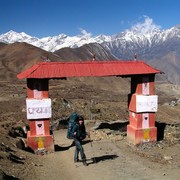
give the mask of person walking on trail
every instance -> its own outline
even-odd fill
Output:
[[[87,134],[86,129],[84,124],[84,120],[82,116],[80,116],[79,115],[78,120],[76,124],[73,128],[72,132],[74,136],[75,149],[74,160],[75,164],[77,162],[79,162],[79,152],[81,157],[84,167],[85,166],[87,166],[86,160],[86,156],[84,152],[84,149],[82,145],[82,140],[85,139]]]

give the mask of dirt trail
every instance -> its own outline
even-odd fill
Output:
[[[54,133],[56,148],[56,152],[48,155],[40,157],[42,161],[37,167],[36,171],[37,175],[36,175],[35,179],[42,180],[40,179],[47,180],[56,180],[60,179],[67,180],[71,179],[88,180],[94,179],[95,180],[104,179],[102,180],[107,180],[126,179],[124,180],[132,179],[136,180],[165,179],[178,180],[180,175],[180,166],[173,167],[168,164],[157,163],[149,160],[131,152],[130,147],[127,143],[126,139],[124,139],[115,143],[110,140],[94,141],[92,147],[89,141],[83,145],[85,150],[86,155],[88,160],[88,166],[86,167],[79,163],[74,164],[73,160],[74,150],[75,146],[69,147],[73,141],[66,139],[66,130],[62,130],[56,131]],[[96,157],[96,164],[91,160],[92,156]]]
[[[126,134],[124,134],[120,141],[110,139],[93,141],[93,150],[88,139],[84,145],[85,152],[88,159],[92,158],[94,153],[97,163],[92,163],[91,159],[88,161],[89,165],[85,167],[80,163],[74,164],[73,160],[74,152],[74,146],[69,148],[72,142],[66,138],[66,130],[62,129],[54,132],[56,149],[54,153],[42,156],[37,156],[31,153],[16,148],[17,138],[10,137],[8,133],[13,127],[22,126],[29,123],[26,119],[26,110],[25,106],[26,90],[24,82],[19,83],[1,82],[0,85],[0,129],[1,133],[0,140],[0,168],[8,175],[13,175],[23,180],[30,180],[35,179],[39,180],[60,179],[72,179],[87,180],[92,179],[97,180],[136,179],[148,180],[155,179],[180,180],[180,139],[179,122],[180,118],[179,97],[179,90],[174,85],[158,84],[156,90],[158,97],[158,111],[156,117],[156,123],[158,130],[158,142],[151,145],[137,147],[128,145]],[[94,116],[97,122],[102,122],[111,123],[118,119],[129,119],[129,113],[127,110],[127,94],[129,93],[128,86],[120,83],[118,79],[113,86],[107,86],[106,81],[94,81],[92,78],[90,84],[80,83],[79,80],[66,81],[59,84],[59,80],[51,84],[50,94],[53,104],[53,119],[56,120],[61,117],[65,117],[72,113],[72,109],[67,106],[64,102],[68,102],[68,105],[81,112],[77,112],[87,118],[89,117],[89,109],[92,99],[94,109],[100,110],[100,113]],[[18,164],[10,160],[11,148],[18,157],[25,157],[25,162]],[[104,128],[110,128],[109,127],[103,127],[100,129],[104,132]],[[11,147],[7,152],[6,146]],[[114,134],[115,130],[109,136]],[[114,80],[110,80],[114,83]],[[177,103],[171,103],[175,101]],[[90,81],[89,77],[88,82]]]

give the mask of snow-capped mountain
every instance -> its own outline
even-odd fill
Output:
[[[94,43],[103,43],[104,41],[108,41],[112,38],[110,36],[100,35],[96,37],[92,37],[92,35],[84,30],[83,29],[82,34],[75,36],[71,36],[71,37],[64,34],[61,34],[57,36],[49,37],[45,37],[40,39],[35,37],[32,37],[23,32],[22,33],[18,33],[11,30],[11,31],[8,32],[4,34],[0,35],[0,42],[8,43],[21,42],[25,42],[32,45],[36,46],[47,51],[49,51],[53,52],[60,49],[64,47],[69,47],[74,48],[79,47],[85,44]]]
[[[101,44],[109,50],[113,54],[117,57],[123,59],[132,59],[135,52],[139,55],[139,58],[144,58],[144,54],[157,46],[158,46],[169,40],[176,40],[174,41],[180,40],[180,25],[170,28],[172,29],[162,30],[162,31],[151,23],[147,29],[147,25],[141,24],[142,25],[133,26],[131,29],[112,36],[101,35],[94,37],[89,33],[83,31],[82,34],[75,36],[68,36],[64,34],[61,34],[57,36],[50,37],[46,37],[39,39],[40,38],[30,36],[23,32],[19,33],[12,31],[10,31],[4,34],[0,35],[0,42],[8,43],[21,42],[25,42],[32,45],[36,46],[47,51],[53,52],[60,49],[64,47],[69,47],[74,48],[79,47],[85,44],[93,43],[97,43]]]
[[[0,35],[0,42],[8,43],[21,42],[26,42],[30,44],[34,42],[37,42],[38,40],[38,38],[34,37],[32,37],[23,32],[19,33],[16,32],[11,30],[11,31],[8,32],[4,34]]]
[[[147,18],[144,23],[140,24],[137,24],[130,29],[116,35],[112,36],[110,41],[102,43],[106,48],[110,50],[110,52],[119,58],[124,59],[132,59],[135,52],[138,54],[138,58],[143,58],[150,59],[145,55],[147,54],[151,51],[156,49],[156,47],[163,46],[166,42],[170,42],[173,45],[174,41],[179,42],[180,45],[180,25],[178,25],[166,30],[160,30],[160,27],[154,24],[152,20],[153,19]]]
[[[54,52],[64,47],[76,48],[85,45],[83,44],[97,43],[99,44],[114,56],[118,59],[122,59],[126,60],[134,58],[134,53],[138,54],[137,55],[137,59],[141,59],[144,60],[153,66],[160,69],[167,74],[168,80],[177,84],[180,84],[180,29],[180,25],[177,25],[169,29],[163,30],[158,25],[154,24],[152,19],[146,16],[143,23],[138,23],[131,27],[131,28],[117,34],[109,36],[104,35],[94,36],[90,33],[86,32],[85,30],[81,30],[81,34],[76,36],[69,36],[65,34],[61,34],[56,36],[50,37],[39,38],[30,36],[23,32],[19,33],[12,31],[10,31],[4,34],[0,35],[0,42],[8,43],[21,42],[25,42],[29,44],[33,45],[47,51]]]
[[[97,43],[101,44],[109,50],[113,54],[117,57],[121,59],[132,59],[135,52],[139,55],[139,58],[144,58],[145,54],[158,46],[170,40],[180,41],[180,25],[178,25],[166,30],[161,30],[160,26],[155,25],[150,17],[146,17],[143,23],[138,23],[132,27],[132,28],[118,34],[110,36],[100,35],[95,37],[90,33],[86,32],[85,30],[81,30],[81,34],[76,36],[69,36],[62,34],[55,36],[49,37],[45,37],[40,39],[36,37],[32,37],[23,32],[19,33],[12,31],[10,31],[4,34],[0,35],[0,42],[8,43],[21,42],[25,42],[32,45],[36,46],[47,51],[53,52],[60,49],[64,47],[69,47],[74,48],[79,47],[85,44],[93,43]]]

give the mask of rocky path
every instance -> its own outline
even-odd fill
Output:
[[[40,163],[36,169],[36,179],[41,180],[57,180],[61,179],[66,180],[72,179],[87,180],[113,180],[120,179],[125,180],[132,179],[136,180],[167,179],[178,180],[180,176],[180,167],[177,166],[175,167],[168,164],[165,164],[154,162],[129,151],[130,146],[127,143],[125,139],[115,143],[110,140],[93,141],[92,144],[87,140],[84,146],[85,152],[87,156],[88,162],[88,166],[86,167],[79,163],[74,164],[73,160],[74,150],[74,146],[70,147],[72,141],[67,139],[66,138],[66,130],[60,130],[54,132],[55,141],[56,147],[56,152],[48,155],[40,157]],[[95,156],[96,163],[91,160]]]

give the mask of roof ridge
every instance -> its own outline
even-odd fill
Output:
[[[27,78],[40,67],[39,63],[35,64],[29,68],[17,75],[17,76],[19,79],[23,79],[24,78],[24,74],[27,74],[26,77]]]
[[[123,75],[130,76],[140,74],[156,74],[162,72],[147,64],[143,61],[121,61],[115,60],[117,61],[88,61],[82,62],[84,61],[78,62],[40,62],[16,76],[20,79],[27,78],[47,78],[51,79],[52,78],[73,77],[103,76],[125,76]]]

